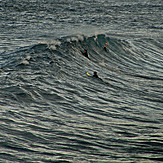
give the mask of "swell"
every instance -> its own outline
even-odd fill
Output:
[[[64,100],[73,102],[69,95],[64,95],[64,91],[73,96],[74,94],[77,99],[76,102],[82,101],[82,99],[86,99],[87,95],[91,96],[90,100],[105,103],[107,104],[108,98],[102,95],[111,90],[113,95],[120,91],[126,92],[126,94],[130,95],[137,99],[141,98],[153,101],[162,102],[161,92],[163,76],[162,75],[162,69],[163,63],[160,56],[162,56],[160,43],[155,40],[148,39],[146,38],[141,40],[137,39],[130,40],[114,38],[100,33],[99,35],[87,36],[80,35],[61,38],[49,43],[42,43],[27,47],[21,48],[17,50],[4,53],[1,53],[0,61],[1,71],[1,99],[8,98],[1,103],[8,103],[4,101],[12,100],[17,101],[22,101],[27,103],[31,100],[35,103],[41,102],[45,99],[52,101],[52,99],[57,99],[57,102],[62,103]],[[99,81],[96,81],[96,87],[94,87],[95,81],[91,78],[86,77],[86,73],[87,71],[91,73],[97,71],[104,82]],[[84,57],[81,53],[85,49],[87,49],[90,60]],[[100,94],[98,99],[93,99],[93,97],[96,92],[101,92],[102,96]],[[103,47],[106,42],[108,42],[107,51],[103,51]],[[109,87],[103,83],[110,82],[112,87]],[[87,94],[80,93],[84,90]]]
[[[79,35],[61,38],[50,43],[46,42],[18,49],[14,51],[1,53],[0,60],[1,71],[0,96],[1,111],[0,126],[1,130],[0,135],[3,141],[1,141],[1,160],[5,160],[25,162],[36,161],[50,162],[51,161],[65,161],[70,162],[75,160],[75,162],[88,161],[92,162],[104,160],[105,161],[136,161],[161,160],[162,154],[162,96],[162,72],[161,47],[160,43],[155,40],[145,39],[130,39],[130,40],[100,34],[89,36]],[[91,74],[96,70],[103,81],[95,79],[86,75],[87,70]],[[90,60],[80,54],[84,49],[88,50]],[[103,46],[108,41],[107,52],[103,51]],[[110,84],[106,84],[109,80]]]
[[[37,104],[39,103],[43,104],[49,101],[49,106],[54,103],[61,105],[64,102],[73,107],[79,103],[83,103],[82,100],[96,101],[98,103],[107,105],[108,101],[115,103],[121,103],[123,94],[125,91],[125,96],[130,96],[130,98],[126,101],[135,99],[140,100],[144,100],[161,104],[163,100],[161,94],[163,76],[162,75],[162,67],[163,63],[160,58],[162,54],[161,51],[160,46],[158,47],[159,42],[150,39],[138,40],[133,40],[120,39],[101,34],[98,35],[88,36],[79,35],[70,37],[64,37],[49,43],[42,43],[27,47],[21,48],[15,51],[1,54],[0,62],[1,64],[1,103],[6,104],[15,101],[16,103],[21,102],[28,104],[30,101]],[[98,81],[95,82],[94,79],[86,77],[86,71],[91,72],[97,71],[104,82]],[[81,53],[85,49],[87,49],[90,60],[84,57]],[[114,101],[105,96],[103,95],[110,91],[114,98]],[[103,47],[106,42],[108,42],[107,51],[103,51]],[[105,83],[109,81],[111,83],[110,87]],[[147,45],[145,49],[141,47]],[[99,95],[95,95],[98,91]],[[56,101],[52,102],[54,98]],[[148,45],[150,41],[150,47]]]

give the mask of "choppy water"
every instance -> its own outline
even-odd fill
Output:
[[[105,0],[57,0],[49,1],[43,0],[39,1],[33,0],[8,0],[0,2],[0,107],[0,162],[80,162],[90,162],[94,163],[103,162],[163,162],[163,59],[162,32],[163,26],[162,22],[163,4],[161,0],[124,1],[116,0],[109,1]],[[87,76],[86,72],[92,73],[97,70],[99,76],[103,81]],[[82,50],[87,48],[90,60],[81,55]],[[103,45],[108,42],[107,53],[103,49]]]

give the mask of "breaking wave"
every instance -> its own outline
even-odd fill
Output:
[[[44,42],[31,46],[24,47],[11,51],[1,53],[0,58],[0,91],[1,119],[0,128],[4,129],[6,134],[0,133],[2,140],[1,160],[18,161],[26,161],[35,160],[48,161],[74,161],[79,162],[84,160],[95,161],[109,161],[118,160],[122,161],[149,160],[162,160],[162,126],[162,104],[163,100],[162,91],[162,69],[163,65],[162,56],[163,58],[161,43],[153,39],[145,38],[138,39],[138,38],[128,39],[114,35],[99,34],[90,36],[79,35],[60,38],[54,41],[48,42]],[[99,76],[103,81],[95,79],[86,75],[86,72],[92,73],[96,70]],[[86,48],[90,59],[84,57],[81,53]],[[103,48],[105,43],[108,43],[106,52]],[[19,153],[11,153],[14,151],[19,151]],[[108,81],[110,85],[106,84]]]

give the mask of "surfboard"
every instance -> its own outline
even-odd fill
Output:
[[[89,76],[92,76],[87,72],[86,74]]]

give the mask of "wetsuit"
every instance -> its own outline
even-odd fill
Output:
[[[98,78],[99,78],[97,74],[94,74],[93,77]]]
[[[104,48],[104,51],[107,51],[106,47],[104,46],[103,50]]]

